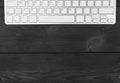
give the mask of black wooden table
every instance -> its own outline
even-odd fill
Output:
[[[91,26],[85,25],[55,25],[33,26],[9,26],[4,24],[4,11],[3,0],[0,0],[0,83],[120,83],[120,28],[120,10],[119,5],[120,5],[118,0],[117,11],[117,23],[114,25],[89,25]]]

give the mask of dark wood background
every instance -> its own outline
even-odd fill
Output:
[[[91,26],[85,25],[55,25],[33,26],[8,26],[4,24],[4,1],[0,0],[0,83],[120,83],[120,28],[120,10],[119,5],[120,7],[120,3],[118,0],[117,7],[117,23],[114,25],[89,25]]]

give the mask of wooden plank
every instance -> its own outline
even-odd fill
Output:
[[[119,30],[120,25],[119,20],[120,22],[120,17],[118,16],[117,19],[117,23],[114,25],[89,25],[91,26],[85,25],[62,25],[36,26],[9,26],[4,24],[4,19],[3,14],[4,16],[3,9],[4,8],[0,8],[1,12],[0,13],[0,52],[119,52],[120,50],[120,28]],[[117,10],[117,15],[118,15],[120,15],[120,9]]]
[[[118,53],[112,53],[114,54],[108,53],[102,53],[98,54],[94,53],[86,53],[82,54],[83,53],[79,54],[17,54],[19,55],[13,54],[1,54],[0,57],[0,76],[1,80],[0,81],[3,83],[41,83],[39,82],[46,83],[87,83],[119,83],[120,67],[119,65],[120,61],[120,54]]]

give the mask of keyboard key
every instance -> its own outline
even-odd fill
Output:
[[[18,14],[18,15],[22,13],[22,12],[21,8],[16,8],[16,12],[15,10],[16,14]]]
[[[100,1],[95,1],[95,6],[101,6],[102,4],[102,2]]]
[[[56,6],[56,2],[57,1],[54,0],[50,1],[50,6]]]
[[[31,13],[34,14],[38,13],[37,12],[37,10],[38,9],[35,8],[31,9]]]
[[[95,18],[93,20],[94,23],[99,23],[99,19]]]
[[[84,16],[76,16],[76,22],[84,22]]]
[[[89,22],[87,23],[91,22],[92,19],[91,16],[86,16],[85,18],[85,22]]]
[[[32,16],[28,16],[30,17],[29,20],[30,23],[36,23],[37,21],[37,17],[34,15],[30,15]]]
[[[17,23],[21,22],[20,21],[20,16],[14,16],[13,19],[14,17],[14,22]]]
[[[18,6],[17,0],[9,0],[11,1],[7,1],[6,4],[8,6]]]
[[[39,9],[39,14],[44,14],[45,12],[45,10],[43,9]]]
[[[46,12],[47,14],[51,14],[52,13],[52,9],[47,9]]]
[[[7,8],[7,14],[14,14],[15,12],[13,8],[9,8],[8,10]]]
[[[92,8],[91,10],[92,14],[97,14],[98,13],[98,9],[96,8]]]
[[[54,10],[54,14],[60,14],[60,9],[58,8]]]
[[[79,1],[73,1],[72,4],[72,6],[79,6]]]
[[[27,6],[29,7],[33,6],[33,2],[34,1],[30,0],[28,1],[27,2]]]
[[[99,19],[100,17],[100,15],[92,15],[92,19],[93,18]]]
[[[26,16],[21,16],[21,22],[23,23],[27,23],[28,21],[28,17]]]
[[[37,7],[41,6],[41,2],[38,0],[36,1],[35,2],[35,6]]]
[[[61,11],[62,14],[67,14],[67,8],[63,8]]]
[[[6,20],[7,19],[6,21],[9,23],[12,23],[13,21],[13,17],[11,16],[7,16]]]
[[[114,19],[113,18],[109,18],[108,21],[110,23],[114,23]]]
[[[75,9],[73,8],[69,8],[69,14],[74,14],[75,13]]]
[[[107,18],[107,16],[105,15],[101,15],[101,18]]]
[[[99,11],[100,14],[110,14],[114,13],[114,12],[113,8],[100,8]]]
[[[41,23],[48,22],[52,22],[56,23],[60,22],[64,23],[69,22],[74,22],[74,16],[39,16],[39,22]]]
[[[106,23],[107,21],[107,19],[101,19],[102,24],[103,23]]]
[[[42,1],[42,6],[48,6],[48,1]]]
[[[82,8],[77,8],[76,11],[77,14],[82,14]]]
[[[84,8],[84,14],[89,14],[90,13],[90,9],[88,8]]]
[[[86,1],[80,1],[80,6],[86,6]]]
[[[103,6],[109,6],[109,1],[103,1]]]
[[[88,6],[94,6],[94,1],[88,1]]]
[[[30,9],[29,8],[25,8],[24,10],[24,14],[29,14],[30,13]]]
[[[19,6],[24,6],[22,7],[26,6],[26,4],[25,0],[21,0],[19,3]]]
[[[65,6],[71,6],[71,1],[65,1]]]
[[[115,8],[116,4],[116,0],[110,0],[110,6],[114,6]]]
[[[59,6],[63,6],[64,2],[63,4],[63,1],[58,1],[57,5]]]

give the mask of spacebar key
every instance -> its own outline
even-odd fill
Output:
[[[39,22],[46,22],[48,23],[55,22],[53,23],[57,22],[55,23],[62,22],[74,22],[74,16],[39,16]]]

